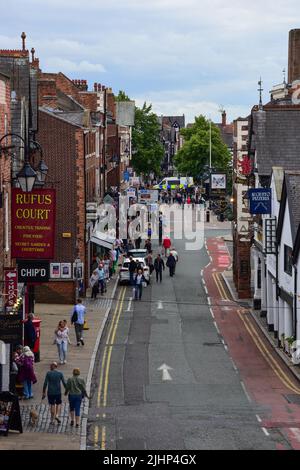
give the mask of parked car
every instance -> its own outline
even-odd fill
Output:
[[[121,284],[125,283],[129,283],[130,279],[129,268],[130,259],[129,258],[125,258],[119,273],[119,283]],[[143,273],[146,280],[147,284],[150,284],[150,271],[148,266],[146,265],[145,258],[139,258],[135,257],[134,259],[140,266],[143,270]]]
[[[146,249],[132,249],[127,252],[128,257],[132,256],[134,259],[137,258],[144,258],[146,257],[148,253]]]

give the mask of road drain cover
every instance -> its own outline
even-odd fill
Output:
[[[203,343],[204,346],[222,346],[222,343],[220,342],[210,342],[212,343],[208,342]]]
[[[300,395],[298,394],[292,394],[290,395],[283,395],[284,397],[289,403],[294,404],[299,404],[300,406]]]

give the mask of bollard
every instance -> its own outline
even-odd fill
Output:
[[[210,220],[210,212],[208,209],[206,212],[206,222],[208,222],[209,224]]]

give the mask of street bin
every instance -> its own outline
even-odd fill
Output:
[[[34,318],[32,321],[33,324],[35,329],[36,335],[36,340],[33,348],[33,352],[35,357],[35,362],[40,362],[40,338],[41,324],[41,320],[37,318]]]
[[[225,220],[224,215],[223,213],[220,213],[220,222],[224,222],[224,218]]]
[[[209,224],[210,220],[210,212],[208,209],[206,212],[206,222],[208,222]]]

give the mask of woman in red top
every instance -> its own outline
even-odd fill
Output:
[[[169,237],[165,237],[163,241],[163,246],[165,250],[165,256],[168,256],[169,254],[169,250],[171,246],[171,239]]]

